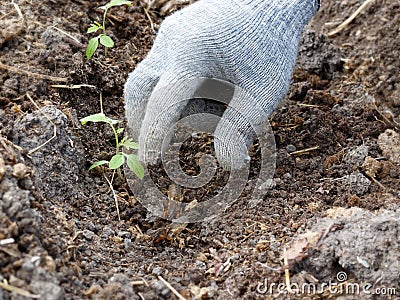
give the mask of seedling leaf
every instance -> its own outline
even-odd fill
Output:
[[[89,171],[101,165],[102,165],[110,163],[106,160],[102,160],[97,162],[96,162],[91,165],[89,169]]]
[[[135,142],[134,142],[130,139],[127,140],[120,143],[122,144],[119,145],[123,146],[129,150],[130,149],[139,149],[139,144]]]
[[[110,124],[115,125],[121,122],[122,121],[112,119],[107,117],[109,123],[112,123]]]
[[[140,179],[143,179],[144,175],[144,169],[142,165],[140,163],[137,156],[133,154],[125,154],[125,155],[127,159],[127,164],[130,170],[134,172],[136,176]]]
[[[125,158],[123,154],[121,153],[119,154],[117,154],[112,157],[109,163],[109,168],[113,170],[117,169],[123,165],[125,160]]]
[[[109,123],[113,121],[114,121],[106,116],[102,113],[98,113],[98,114],[91,115],[80,119],[80,123],[81,121],[82,125],[84,125],[88,122],[102,122]]]
[[[119,134],[123,132],[124,130],[124,128],[118,128],[116,132],[118,133],[116,134]]]
[[[102,9],[107,9],[111,7],[116,6],[126,5],[131,6],[132,4],[132,2],[131,1],[119,0],[111,0],[110,2],[105,5],[100,7]]]
[[[103,34],[99,36],[100,42],[100,43],[106,47],[110,48],[114,46],[114,41],[108,36],[104,34]]]
[[[96,24],[90,24],[92,25],[88,28],[87,33],[91,33],[95,32],[99,29],[101,28]]]
[[[89,59],[91,58],[98,47],[98,37],[91,38],[86,49],[86,55],[87,59]]]

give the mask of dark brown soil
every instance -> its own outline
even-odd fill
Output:
[[[110,9],[108,32],[116,43],[105,58],[101,50],[89,62],[83,52],[90,36],[85,32],[92,21],[100,20],[102,12],[99,8],[106,1],[35,1],[15,0],[22,14],[20,18],[14,5],[4,1],[0,5],[0,281],[0,299],[26,299],[20,290],[8,291],[16,287],[45,299],[178,299],[161,279],[166,279],[185,299],[263,299],[269,297],[259,289],[264,282],[285,283],[284,252],[287,248],[292,282],[337,281],[337,272],[345,272],[350,283],[370,283],[375,288],[395,288],[400,294],[400,222],[399,218],[400,184],[400,75],[399,2],[391,0],[374,1],[340,33],[328,38],[328,33],[353,13],[364,2],[356,0],[339,1],[325,0],[303,37],[298,62],[289,94],[270,119],[277,145],[277,164],[274,178],[263,185],[264,198],[258,201],[250,200],[250,195],[257,173],[257,152],[255,148],[249,185],[238,201],[217,219],[197,224],[172,224],[151,215],[135,198],[124,179],[117,178],[114,183],[120,214],[119,220],[113,196],[105,177],[112,174],[101,167],[89,173],[88,168],[93,162],[111,157],[113,153],[113,133],[105,125],[93,124],[81,126],[78,119],[100,111],[99,100],[102,96],[105,115],[124,121],[123,86],[128,74],[150,49],[162,19],[160,8],[149,10],[150,22],[143,1],[133,1],[134,6]],[[195,154],[198,150],[213,153],[209,138],[187,140],[181,162],[189,174],[197,174]],[[202,201],[211,197],[226,183],[226,174],[221,170],[208,187],[200,191],[180,190],[183,202],[190,202],[194,194]],[[163,192],[168,193],[171,183],[160,168],[153,168],[152,174]],[[316,295],[303,295],[311,298],[338,297],[325,291]],[[38,147],[53,136],[55,127],[56,137],[44,146]],[[290,296],[276,293],[272,296],[285,299]],[[57,77],[52,79],[41,77],[36,74]],[[355,295],[342,295],[344,300]]]

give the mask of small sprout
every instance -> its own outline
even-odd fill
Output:
[[[81,124],[84,125],[90,122],[100,122],[108,124],[111,128],[114,134],[116,146],[116,150],[115,154],[111,157],[110,161],[103,160],[96,162],[90,166],[89,171],[99,166],[108,164],[108,168],[112,170],[118,170],[118,174],[120,174],[120,169],[126,161],[129,168],[138,178],[143,179],[144,175],[144,168],[140,163],[136,154],[126,154],[122,152],[121,148],[124,147],[128,150],[133,149],[139,149],[139,144],[125,137],[120,140],[118,134],[122,133],[125,130],[122,128],[116,128],[115,125],[121,122],[107,117],[104,113],[100,113],[92,115],[80,119]]]
[[[91,24],[87,31],[88,34],[96,32],[101,29],[103,33],[102,33],[95,37],[89,40],[88,45],[86,49],[86,55],[87,59],[91,59],[98,47],[99,43],[105,47],[105,55],[107,55],[108,48],[112,48],[114,45],[114,41],[107,35],[106,31],[105,22],[108,9],[112,7],[126,5],[131,6],[133,1],[117,0],[112,0],[106,5],[99,7],[104,10],[102,24],[95,22]]]
[[[124,128],[114,126],[121,122],[107,117],[103,112],[102,97],[100,93],[100,101],[101,113],[90,115],[79,120],[84,125],[90,122],[99,123],[100,122],[108,124],[114,133],[116,149],[114,154],[109,161],[107,160],[102,160],[94,163],[90,166],[89,171],[99,166],[104,165],[108,165],[108,169],[113,170],[112,176],[110,180],[105,176],[105,178],[111,189],[113,193],[116,206],[117,210],[118,219],[121,221],[119,211],[118,200],[115,192],[113,188],[113,182],[116,171],[121,178],[121,173],[120,169],[126,161],[128,167],[139,179],[143,179],[144,175],[144,169],[139,161],[138,157],[134,154],[125,154],[121,148],[124,147],[129,150],[130,149],[139,149],[139,145],[126,137],[119,139],[119,135],[124,131]]]
[[[89,171],[97,167],[98,166],[102,165],[107,164],[110,162],[106,160],[102,160],[100,161],[99,161],[95,163],[90,166]]]

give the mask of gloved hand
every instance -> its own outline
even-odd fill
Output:
[[[222,79],[239,87],[241,91],[236,92],[215,131],[215,135],[219,137],[215,142],[216,155],[220,163],[226,167],[240,167],[246,156],[239,144],[250,145],[259,128],[251,128],[250,124],[262,125],[287,93],[296,59],[302,30],[319,7],[319,0],[201,0],[166,18],[162,24],[154,44],[146,59],[142,61],[130,75],[125,85],[125,107],[129,126],[133,134],[133,139],[138,139],[140,147],[139,154],[140,160],[153,163],[160,155],[162,141],[173,123],[177,121],[187,103],[178,98],[183,94],[189,97],[197,88],[180,83],[181,89],[175,83],[202,77]],[[251,95],[252,101],[244,93]]]

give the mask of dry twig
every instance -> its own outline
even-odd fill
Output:
[[[375,0],[366,0],[353,14],[336,28],[328,33],[328,37],[334,36],[345,28],[367,7],[368,3],[369,4]]]

